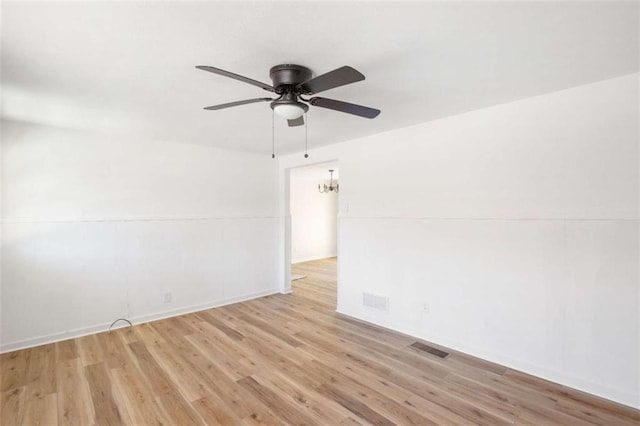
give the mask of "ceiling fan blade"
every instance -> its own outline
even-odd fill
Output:
[[[203,70],[234,79],[259,87],[263,89],[271,92],[275,92],[275,89],[271,86],[265,83],[255,80],[227,71],[217,68],[209,66],[196,66],[197,69]]]
[[[288,122],[288,126],[290,127],[303,126],[304,124],[304,118],[303,116],[299,116],[301,117],[295,119],[291,119],[287,120]]]
[[[344,66],[316,77],[299,84],[297,87],[303,94],[315,94],[327,90],[364,80],[365,76],[350,66]]]
[[[203,109],[208,110],[218,110],[227,108],[237,106],[254,103],[266,101],[271,101],[274,99],[268,98],[254,98],[256,99],[251,99],[239,101],[232,102],[218,105],[206,107]]]
[[[380,110],[359,105],[336,100],[318,97],[314,97],[309,100],[310,104],[314,106],[317,106],[342,112],[355,115],[366,118],[372,119],[376,117],[380,114]]]

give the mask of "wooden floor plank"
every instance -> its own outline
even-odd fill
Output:
[[[208,424],[233,425],[241,423],[241,419],[235,415],[231,409],[227,407],[225,403],[218,398],[210,396],[193,401],[191,404],[198,413],[202,419],[206,419]]]
[[[149,424],[171,424],[169,417],[164,411],[159,403],[155,398],[153,392],[147,384],[138,369],[130,365],[125,365],[124,368],[111,369],[111,377],[124,402],[124,409],[134,425]]]
[[[288,402],[274,390],[256,380],[256,376],[250,376],[238,381],[239,384],[254,395],[258,399],[263,402],[265,406],[276,412],[281,419],[288,424],[297,425],[314,425],[318,423]]]
[[[317,390],[328,399],[336,402],[359,417],[374,425],[396,425],[393,422],[369,407],[366,403],[360,401],[357,397],[353,397],[347,393],[343,392],[329,384],[324,384],[317,388]]]
[[[139,341],[128,344],[129,347],[140,371],[156,396],[161,396],[175,391],[175,384],[170,380],[165,371],[157,362],[142,342]]]
[[[57,402],[57,412],[58,424],[65,425],[85,425],[94,423],[95,417],[91,395],[91,391],[87,382],[82,363],[80,358],[75,358],[56,364]]]
[[[230,338],[237,341],[241,341],[244,337],[241,333],[234,329],[226,325],[223,321],[219,320],[212,315],[206,311],[205,311],[198,315],[202,318],[202,319],[218,329],[228,336]]]
[[[24,386],[32,349],[24,349],[26,350],[12,352],[0,355],[0,377],[1,391],[6,391],[18,388]]]
[[[55,343],[56,356],[55,363],[59,363],[74,359],[79,357],[76,341],[78,339],[72,339],[68,340],[62,341]]]
[[[170,424],[179,425],[202,425],[206,424],[195,408],[184,399],[183,396],[176,391],[171,391],[173,392],[163,394],[157,397],[159,403],[170,420]]]
[[[124,423],[122,416],[114,399],[112,391],[113,386],[111,381],[107,367],[104,363],[97,363],[84,367],[90,390],[96,419],[99,419],[99,424],[118,425]]]
[[[126,364],[131,361],[126,352],[124,346],[126,345],[122,333],[114,332],[107,332],[96,335],[108,369],[121,368]]]
[[[25,383],[32,391],[27,393],[34,397],[39,398],[56,392],[55,351],[55,344],[50,344],[32,348],[28,366],[25,377]]]
[[[6,391],[1,394],[2,399],[0,403],[0,424],[7,425],[18,425],[22,424],[22,419],[26,416],[31,416],[32,414],[28,413],[25,407],[25,387],[17,387]]]
[[[265,370],[259,373],[262,380],[266,380],[273,388],[277,388],[279,393],[309,414],[313,418],[322,424],[348,423],[352,414],[349,410],[345,410],[340,404],[332,404],[324,398],[312,387],[305,387],[296,380],[297,376],[290,377],[276,370]]]
[[[104,354],[101,348],[98,340],[97,335],[91,335],[78,338],[76,342],[79,350],[80,357],[82,361],[83,366],[85,366],[102,362],[104,359]]]
[[[21,424],[28,425],[51,425],[57,423],[57,394],[52,393],[44,395],[38,394],[38,396],[27,397],[24,409],[24,416]]]
[[[395,401],[390,395],[381,393],[362,383],[362,378],[359,380],[344,375],[322,361],[318,360],[310,363],[305,367],[309,370],[325,378],[325,383],[330,383],[333,388],[339,390],[346,392],[346,394],[357,396],[358,400],[362,402],[382,416],[399,424],[418,425],[437,424],[428,419],[415,411],[410,407],[406,405]]]
[[[206,384],[203,376],[193,369],[189,359],[183,358],[180,352],[175,350],[170,343],[159,344],[148,348],[149,351],[153,356],[156,361],[172,379],[174,386],[187,400],[191,401],[205,397],[210,390]]]

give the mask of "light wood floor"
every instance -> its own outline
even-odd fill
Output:
[[[444,359],[411,346],[415,339],[335,314],[335,258],[296,265],[293,272],[308,277],[294,282],[292,295],[276,295],[233,305],[123,329],[1,355],[2,425],[39,424],[111,425],[116,424],[293,424],[510,424],[640,424],[640,412],[506,368],[453,352]]]

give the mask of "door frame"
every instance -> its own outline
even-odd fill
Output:
[[[284,237],[284,266],[283,270],[284,280],[281,287],[281,293],[287,294],[292,292],[291,275],[292,247],[291,208],[291,196],[290,192],[291,170],[326,164],[337,164],[340,171],[340,163],[338,158],[333,159],[325,160],[315,162],[311,162],[284,168],[283,184],[282,188],[283,192],[283,203],[282,207],[284,213],[283,217]],[[336,220],[336,232],[337,274],[336,278],[337,292],[337,300],[336,309],[339,304],[340,296],[340,241],[340,193],[338,193]]]

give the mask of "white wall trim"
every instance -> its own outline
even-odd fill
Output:
[[[71,223],[76,223],[131,222],[168,222],[191,221],[204,221],[227,220],[254,220],[279,219],[279,216],[201,216],[183,217],[160,216],[156,217],[139,217],[127,218],[123,217],[103,218],[98,217],[92,218],[56,219],[48,220],[33,218],[20,218],[0,220],[0,224],[6,225],[13,224],[47,224],[58,223],[62,224]]]
[[[473,217],[450,217],[406,216],[354,216],[340,215],[337,219],[344,220],[381,220],[414,221],[418,220],[423,221],[499,221],[503,222],[507,221],[512,222],[638,222],[640,219],[632,217],[626,218],[615,218],[617,217],[605,218],[563,217]]]
[[[192,305],[151,314],[141,315],[136,317],[128,318],[134,326],[145,323],[186,314],[223,306],[241,302],[279,293],[280,289],[274,288],[258,292],[222,299],[210,301],[202,304]],[[75,338],[107,331],[111,323],[109,322],[65,331],[41,336],[10,343],[3,343],[0,347],[0,353],[4,353]],[[127,326],[121,326],[112,328],[115,329],[122,328]]]
[[[338,255],[335,253],[326,255],[318,256],[313,256],[315,257],[297,259],[297,258],[292,260],[292,264],[296,264],[301,263],[318,260],[330,259],[331,258],[337,257],[337,256]]]
[[[462,342],[439,338],[389,322],[382,323],[366,317],[345,312],[339,305],[335,311],[341,315],[379,327],[388,329],[412,337],[439,345],[471,356],[516,370],[565,386],[617,403],[634,408],[640,408],[640,396],[623,390],[606,386],[577,377],[555,369],[550,369],[546,367],[494,353],[474,347]]]

